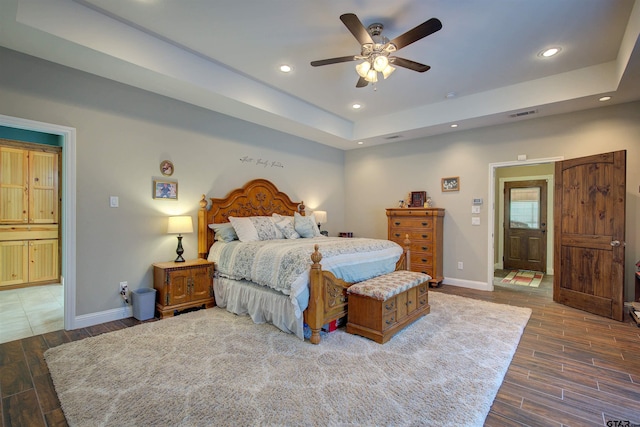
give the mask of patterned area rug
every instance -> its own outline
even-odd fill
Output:
[[[535,287],[539,287],[543,277],[544,277],[544,273],[532,271],[524,270],[520,270],[516,271],[511,271],[505,278],[501,280],[501,283]]]
[[[69,426],[91,426],[312,425],[335,426],[349,425],[436,426],[450,425],[481,426],[486,418],[531,313],[531,309],[497,304],[430,291],[431,313],[405,328],[384,345],[339,330],[324,335],[320,345],[310,344],[267,324],[255,325],[249,317],[235,315],[216,307],[137,326],[58,346],[47,351],[44,355]]]

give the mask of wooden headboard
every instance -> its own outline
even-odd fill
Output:
[[[249,182],[242,187],[232,191],[224,198],[210,198],[210,205],[203,194],[198,213],[198,257],[206,259],[210,248],[214,241],[214,231],[208,227],[209,224],[229,222],[229,216],[239,217],[258,216],[270,216],[274,213],[285,215],[293,215],[296,211],[304,216],[305,208],[303,202],[293,202],[288,195],[278,190],[274,184],[264,179],[256,179]]]

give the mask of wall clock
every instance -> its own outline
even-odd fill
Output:
[[[172,162],[168,160],[165,160],[161,162],[160,166],[160,170],[163,176],[170,176],[173,174],[174,170],[174,166]]]

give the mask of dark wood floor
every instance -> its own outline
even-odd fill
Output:
[[[488,426],[627,426],[640,423],[640,329],[627,320],[619,323],[551,302],[551,283],[547,279],[539,289],[505,285],[497,286],[494,292],[478,291],[445,285],[431,291],[459,295],[488,301],[532,308],[533,314],[525,330],[515,355],[485,423]],[[46,349],[68,342],[135,325],[141,323],[132,318],[73,331],[58,331],[7,343],[0,344],[0,389],[3,426],[62,426],[67,425],[54,389],[43,354]],[[630,423],[613,423],[608,421],[627,421]]]

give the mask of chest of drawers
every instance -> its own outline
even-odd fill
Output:
[[[441,208],[392,208],[386,210],[388,221],[388,238],[404,247],[404,241],[407,235],[410,241],[410,270],[424,273],[432,276],[431,287],[443,283],[443,222],[445,210]]]

